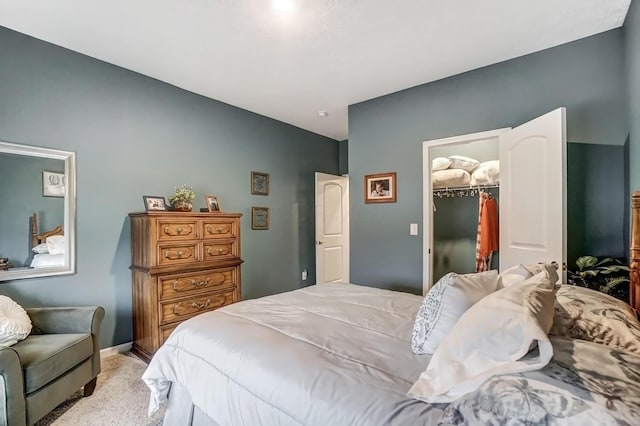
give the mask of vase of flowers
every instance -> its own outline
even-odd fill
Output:
[[[181,187],[175,187],[175,192],[167,198],[174,210],[179,211],[183,211],[188,212],[192,211],[192,202],[195,197],[195,194],[191,187],[184,185],[179,186]]]

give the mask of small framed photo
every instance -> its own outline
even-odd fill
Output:
[[[258,172],[252,171],[251,174],[251,194],[258,195],[269,195],[269,174],[265,173]]]
[[[48,197],[65,197],[65,177],[64,173],[60,173],[48,171],[42,171],[43,183],[43,196]]]
[[[365,203],[385,203],[396,202],[396,172],[390,172],[388,173],[383,173],[367,175],[364,176],[364,193]]]
[[[209,212],[220,212],[221,210],[221,206],[218,197],[215,195],[205,195],[205,199],[207,207]]]
[[[145,211],[166,211],[167,209],[165,198],[161,196],[152,196],[144,195],[143,200],[145,207]]]
[[[265,207],[252,207],[251,216],[251,228],[255,230],[269,230],[269,208]]]

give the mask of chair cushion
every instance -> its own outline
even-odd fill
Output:
[[[83,361],[92,356],[93,346],[91,334],[87,333],[79,333],[75,334],[61,334],[31,335],[26,339],[14,345],[13,349],[17,351],[24,371],[26,394],[37,390],[63,374]]]

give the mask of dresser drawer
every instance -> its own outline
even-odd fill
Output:
[[[211,311],[234,302],[234,289],[214,294],[207,294],[196,297],[185,299],[163,302],[160,303],[161,307],[160,312],[160,323],[163,325],[177,321],[182,321],[201,313]]]
[[[160,327],[161,332],[160,341],[160,345],[164,344],[164,343],[168,338],[173,331],[180,323],[176,323],[165,326]]]
[[[202,292],[209,292],[214,289],[234,287],[237,285],[237,267],[218,269],[210,271],[202,271],[197,273],[166,276],[159,278],[160,286],[160,300],[195,295]]]
[[[232,219],[217,218],[213,219],[205,219],[203,222],[203,238],[233,238],[237,237],[236,227],[237,222]]]
[[[198,250],[198,243],[193,243],[173,244],[167,243],[158,245],[157,252],[158,250],[158,265],[162,266],[167,265],[172,265],[190,263],[199,261]]]
[[[171,241],[182,240],[195,239],[198,237],[197,232],[197,220],[166,220],[158,219],[157,224],[157,237],[158,241],[171,240]]]

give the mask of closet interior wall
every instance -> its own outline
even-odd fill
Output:
[[[433,216],[433,235],[434,241],[432,259],[433,274],[432,279],[434,284],[448,272],[467,273],[475,272],[475,256],[478,220],[479,199],[477,194],[458,197],[438,197],[432,193],[427,195],[433,200],[434,209]],[[472,158],[481,162],[498,159],[498,144],[496,138],[489,140],[450,144],[431,147],[430,152],[431,158],[460,155]],[[499,259],[498,253],[494,253],[491,264],[491,269],[498,269]],[[488,190],[499,204],[499,188],[493,188]]]

